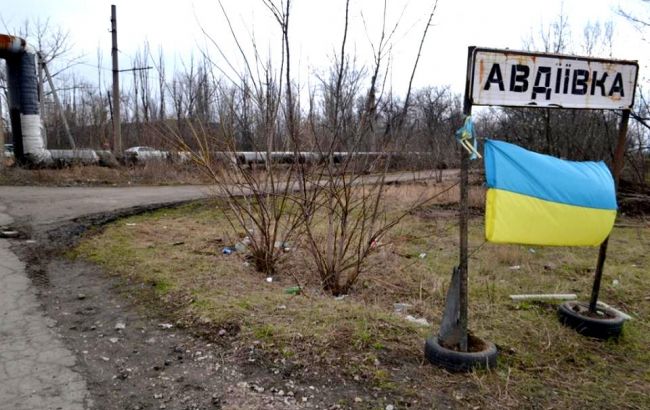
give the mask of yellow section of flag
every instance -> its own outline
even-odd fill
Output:
[[[540,199],[531,196],[519,194],[503,190],[491,188],[487,192],[485,223],[486,239],[491,242],[502,243],[518,243],[534,245],[569,246],[599,246],[609,234],[614,224],[616,216],[616,210],[591,208],[564,204]]]

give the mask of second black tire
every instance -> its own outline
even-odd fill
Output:
[[[600,311],[604,315],[601,317],[595,317],[587,316],[581,313],[588,310],[588,306],[585,302],[569,301],[561,304],[558,310],[558,315],[560,322],[574,329],[579,333],[588,336],[603,339],[618,337],[621,333],[625,319],[617,312],[609,309],[598,307],[596,311]]]

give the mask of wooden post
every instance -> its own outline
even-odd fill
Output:
[[[119,76],[117,37],[116,9],[116,5],[111,5],[111,22],[112,44],[112,61],[113,87],[113,152],[118,158],[122,158],[121,118],[120,111],[120,99]]]
[[[620,175],[623,168],[624,162],[625,147],[627,140],[627,133],[630,114],[630,110],[628,109],[623,111],[619,128],[618,137],[611,169],[615,184],[615,190],[618,191]],[[589,310],[592,314],[596,312],[597,305],[600,287],[607,252],[609,236],[607,237],[600,247],[589,306]]]

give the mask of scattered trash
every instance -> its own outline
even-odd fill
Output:
[[[287,242],[281,241],[277,241],[273,244],[276,249],[280,249],[286,252],[290,251],[291,249],[290,244]]]
[[[603,302],[599,301],[598,300],[597,305],[603,308],[611,310],[620,315],[623,319],[628,320],[633,320],[632,316],[629,315]]]
[[[345,295],[341,295],[334,297],[335,300],[340,301],[342,300],[348,296],[346,293]]]
[[[521,268],[521,266],[519,265],[512,265],[514,266],[510,266],[509,269],[512,270],[520,270]]]
[[[419,256],[420,259],[422,259],[426,258],[427,254],[425,253],[420,253]]]
[[[228,332],[224,329],[220,329],[218,332],[218,336],[222,336],[221,337],[226,335],[227,333]]]
[[[530,248],[528,249],[529,253],[535,254],[536,252],[536,250],[532,248]]]
[[[405,319],[413,323],[418,324],[424,326],[429,326],[429,325],[428,321],[424,318],[417,318],[411,315],[407,315],[406,317],[405,315]]]
[[[255,384],[251,384],[250,387],[253,390],[259,393],[263,393],[265,390],[265,388],[261,386]]]
[[[118,330],[122,330],[126,328],[126,324],[123,322],[117,322],[115,326],[114,325],[114,329]]]
[[[385,409],[386,410],[393,410],[395,409],[394,405],[390,404],[386,406]]]
[[[0,231],[0,238],[14,238],[18,237],[19,233],[18,231],[14,230],[4,230]]]
[[[394,303],[394,309],[395,313],[402,314],[406,314],[408,309],[408,308],[412,307],[412,305],[407,303]]]
[[[86,295],[82,293],[81,293],[77,295],[77,299],[79,300],[83,300],[86,299]]]
[[[105,361],[107,362],[111,360],[109,358],[104,356],[100,356],[101,360]]]
[[[157,394],[154,394],[154,399],[162,399],[163,397],[163,395],[159,393],[155,393]]]
[[[129,226],[135,226],[138,224],[134,223],[127,223],[124,225]]]
[[[228,246],[229,247],[224,247],[222,250],[222,254],[227,255],[229,255],[237,251],[238,250],[234,247]]]
[[[271,277],[267,277],[266,280],[266,282],[271,283],[273,282],[273,278]]]
[[[287,306],[286,308],[286,305],[279,305],[277,308],[281,310],[286,310]]]
[[[293,295],[297,295],[300,294],[301,290],[301,287],[299,286],[295,286],[287,288],[283,291],[287,294]]]
[[[163,329],[170,329],[174,326],[172,324],[168,323],[162,323],[158,325]]]
[[[235,251],[239,252],[243,252],[246,250],[247,246],[247,245],[242,242],[237,242],[234,247]]]
[[[614,279],[613,281],[612,279],[612,286],[615,287],[619,286],[620,282],[618,279]]]
[[[514,301],[525,300],[573,300],[577,299],[577,294],[517,294],[515,295],[509,295],[510,299]]]
[[[37,243],[37,241],[32,239],[28,239],[30,240],[26,240],[25,243],[28,244],[33,244]]]
[[[119,339],[114,337],[110,338],[109,337],[109,341],[112,343],[117,343]]]

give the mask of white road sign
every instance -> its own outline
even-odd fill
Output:
[[[473,51],[471,97],[473,105],[487,105],[602,109],[624,109],[631,108],[633,104],[639,64],[635,61],[610,60],[571,56],[522,52],[505,50],[482,49],[478,48]]]

